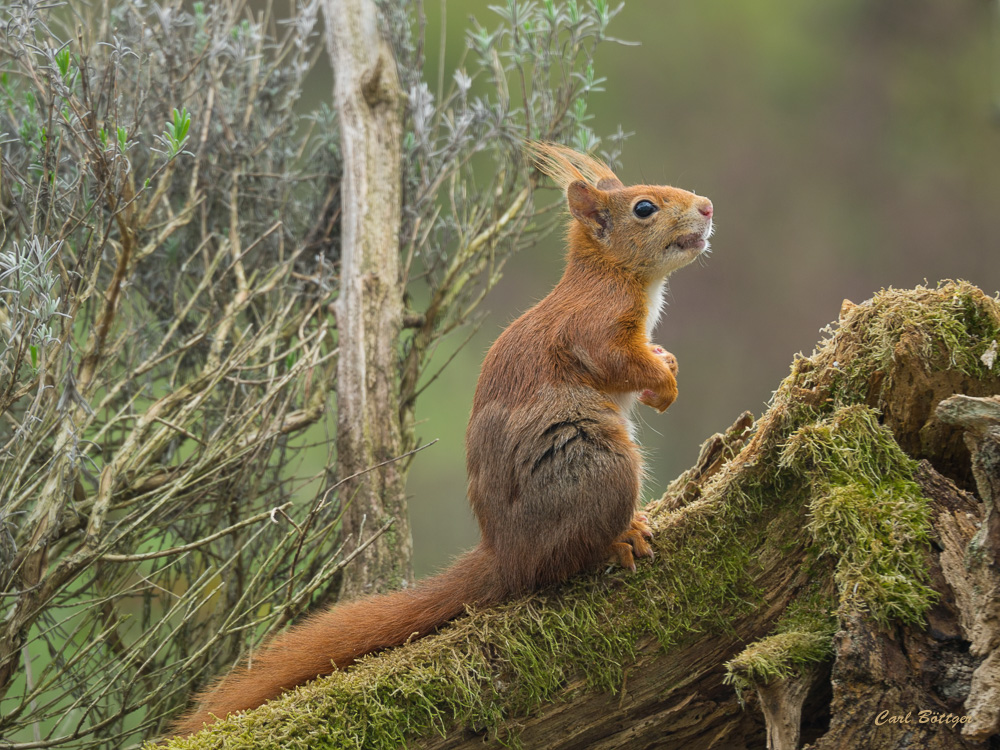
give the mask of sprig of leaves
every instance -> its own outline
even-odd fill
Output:
[[[169,161],[182,152],[187,140],[191,122],[190,114],[185,106],[180,109],[174,108],[172,112],[173,119],[166,122],[166,126],[162,134],[158,139],[166,146],[164,153]]]

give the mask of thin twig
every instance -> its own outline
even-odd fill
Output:
[[[284,509],[293,504],[289,502],[283,505],[256,515],[201,539],[183,546],[148,553],[128,555],[123,555],[107,553],[100,556],[102,561],[121,563],[138,562],[185,553],[204,546],[222,537],[265,519],[270,519],[273,523],[275,511],[285,515]]]

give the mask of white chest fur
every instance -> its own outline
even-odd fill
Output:
[[[646,323],[647,337],[651,337],[653,331],[659,320],[662,310],[664,300],[665,278],[648,285],[646,289],[647,297],[647,319]]]
[[[632,417],[633,412],[637,399],[635,393],[628,392],[612,395],[611,398],[616,404],[630,438],[634,441],[636,434],[636,426]]]
[[[647,338],[651,335],[660,317],[664,299],[665,279],[649,284],[646,289],[647,297],[647,318],[646,322]],[[632,412],[636,403],[636,393],[622,393],[613,397],[620,411],[630,436],[634,440],[636,431],[636,427],[632,419]]]
[[[647,318],[646,323],[647,337],[650,337],[660,317],[663,305],[666,280],[662,280],[649,284],[646,289],[647,297]],[[626,392],[612,396],[612,400],[616,403],[630,437],[635,440],[636,426],[632,419],[632,412],[636,403],[637,393]]]

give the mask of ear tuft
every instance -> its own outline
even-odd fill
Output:
[[[560,144],[548,142],[528,141],[525,145],[527,152],[540,170],[552,178],[557,185],[564,190],[575,180],[583,180],[604,189],[617,189],[623,186],[609,166],[599,159],[580,153]],[[602,182],[606,183],[609,187],[605,187]]]

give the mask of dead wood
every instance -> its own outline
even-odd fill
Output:
[[[705,444],[697,464],[647,508],[656,529],[657,558],[634,574],[612,571],[581,577],[553,590],[460,619],[433,636],[363,661],[355,668],[305,686],[260,709],[221,723],[177,747],[416,747],[453,750],[500,743],[547,749],[676,748],[1000,748],[998,728],[997,494],[1000,460],[997,424],[1000,369],[985,354],[1000,335],[1000,303],[967,284],[949,283],[934,289],[883,292],[861,305],[846,304],[840,321],[811,356],[797,358],[766,413],[753,424],[747,415]]]
[[[405,472],[397,462],[385,463],[404,453],[397,385],[397,350],[403,315],[399,241],[402,187],[400,151],[404,99],[392,46],[380,26],[374,0],[325,0],[326,36],[334,78],[334,98],[338,114],[343,158],[340,229],[341,252],[340,295],[335,305],[339,353],[337,375],[337,477],[346,478],[338,493],[344,498],[341,533],[349,553],[360,548],[366,532],[394,519],[392,531],[377,538],[342,574],[340,598],[346,600],[377,591],[393,590],[412,581],[412,541],[405,497]],[[378,463],[385,466],[377,471],[367,471]]]

